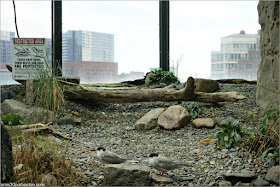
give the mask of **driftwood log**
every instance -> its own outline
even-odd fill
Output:
[[[145,88],[137,89],[125,89],[119,90],[97,89],[87,88],[83,86],[76,84],[64,82],[65,86],[65,97],[73,99],[86,100],[94,100],[103,102],[118,103],[129,103],[140,102],[163,101],[189,101],[208,102],[212,103],[219,102],[235,102],[239,100],[246,99],[246,97],[237,92],[219,92],[213,93],[195,92],[194,79],[189,76],[186,86],[182,89],[179,90],[175,85],[171,85],[167,87],[163,88],[153,89],[143,89]]]
[[[60,138],[68,140],[72,140],[72,138],[67,137],[58,132],[55,131],[49,127],[49,126],[53,124],[51,121],[50,123],[46,124],[39,123],[35,124],[27,125],[11,126],[7,126],[6,124],[7,129],[12,130],[20,130],[20,131],[32,134],[41,134],[39,135],[48,134],[52,134],[57,137]]]
[[[246,99],[246,97],[237,92],[219,92],[211,93],[199,92],[195,92],[194,79],[191,77],[189,77],[186,84],[184,88],[179,90],[175,85],[170,85],[164,88],[150,89],[140,88],[142,89],[126,89],[118,90],[98,89],[88,88],[79,84],[72,83],[61,80],[65,87],[65,97],[70,99],[87,100],[92,100],[104,102],[117,103],[131,103],[140,102],[163,101],[193,101],[213,103],[220,102],[235,102],[239,100]],[[7,66],[8,70],[12,72],[12,68]],[[23,83],[21,80],[17,82]]]

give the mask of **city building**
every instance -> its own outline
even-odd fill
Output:
[[[249,80],[257,80],[257,72],[261,59],[259,46],[260,38],[260,29],[257,34],[247,34],[242,29],[239,34],[234,34],[221,38],[221,51],[211,51],[211,79],[218,79],[239,78]]]
[[[1,29],[0,38],[0,63],[11,64],[12,62],[12,38],[16,37],[15,36],[15,32],[3,31]]]
[[[78,62],[73,62],[63,63],[63,76],[66,77],[78,77],[80,78],[80,82],[84,84],[89,83],[103,83],[110,82],[110,83],[118,81],[118,63],[110,62],[102,62],[82,61],[76,61]]]
[[[63,62],[89,61],[98,62],[114,62],[114,35],[110,34],[80,30],[76,31],[70,30],[63,34],[62,44],[63,48],[62,50]]]

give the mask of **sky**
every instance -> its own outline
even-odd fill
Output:
[[[261,27],[258,22],[257,1],[206,1],[170,0],[170,66],[182,57],[182,61],[179,67],[179,77],[183,82],[190,76],[202,78],[209,78],[210,74],[211,60],[211,50],[220,50],[220,38],[233,34],[238,33],[242,30],[249,34],[256,34]],[[137,71],[148,72],[152,68],[159,68],[159,1],[154,0],[146,1],[84,1],[62,0],[62,26],[63,32],[70,30],[84,30],[114,34],[115,40],[115,62],[118,62],[119,68],[119,73],[128,73],[131,71]],[[51,0],[37,1],[33,1],[15,0],[17,18],[17,22],[20,38],[34,37],[51,38]],[[17,32],[15,31],[13,4],[11,0],[1,0],[1,30]]]

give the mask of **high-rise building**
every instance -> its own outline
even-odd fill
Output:
[[[63,62],[90,61],[99,62],[114,62],[114,35],[110,34],[80,30],[76,31],[70,30],[63,34],[63,40],[62,42],[63,48],[62,50]]]
[[[15,37],[15,32],[6,31],[2,31],[1,29],[0,38],[0,63],[11,64],[12,62],[12,38]]]
[[[211,51],[211,78],[214,79],[239,78],[250,80],[256,80],[257,75],[257,71],[260,63],[261,58],[259,49],[260,35],[260,31],[256,34],[247,34],[242,29],[239,34],[234,34],[221,38],[221,51]]]

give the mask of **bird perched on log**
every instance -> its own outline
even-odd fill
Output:
[[[156,75],[150,72],[148,72],[143,79],[137,79],[133,81],[128,81],[120,82],[124,84],[132,85],[140,87],[144,87],[147,86],[148,82],[149,84],[150,78],[155,76]]]
[[[153,153],[149,155],[149,163],[151,167],[155,169],[160,171],[160,174],[157,175],[162,176],[164,171],[175,170],[173,169],[178,169],[185,166],[191,166],[191,163],[193,162],[187,162],[173,161],[168,158],[165,157],[160,155],[157,153]]]

